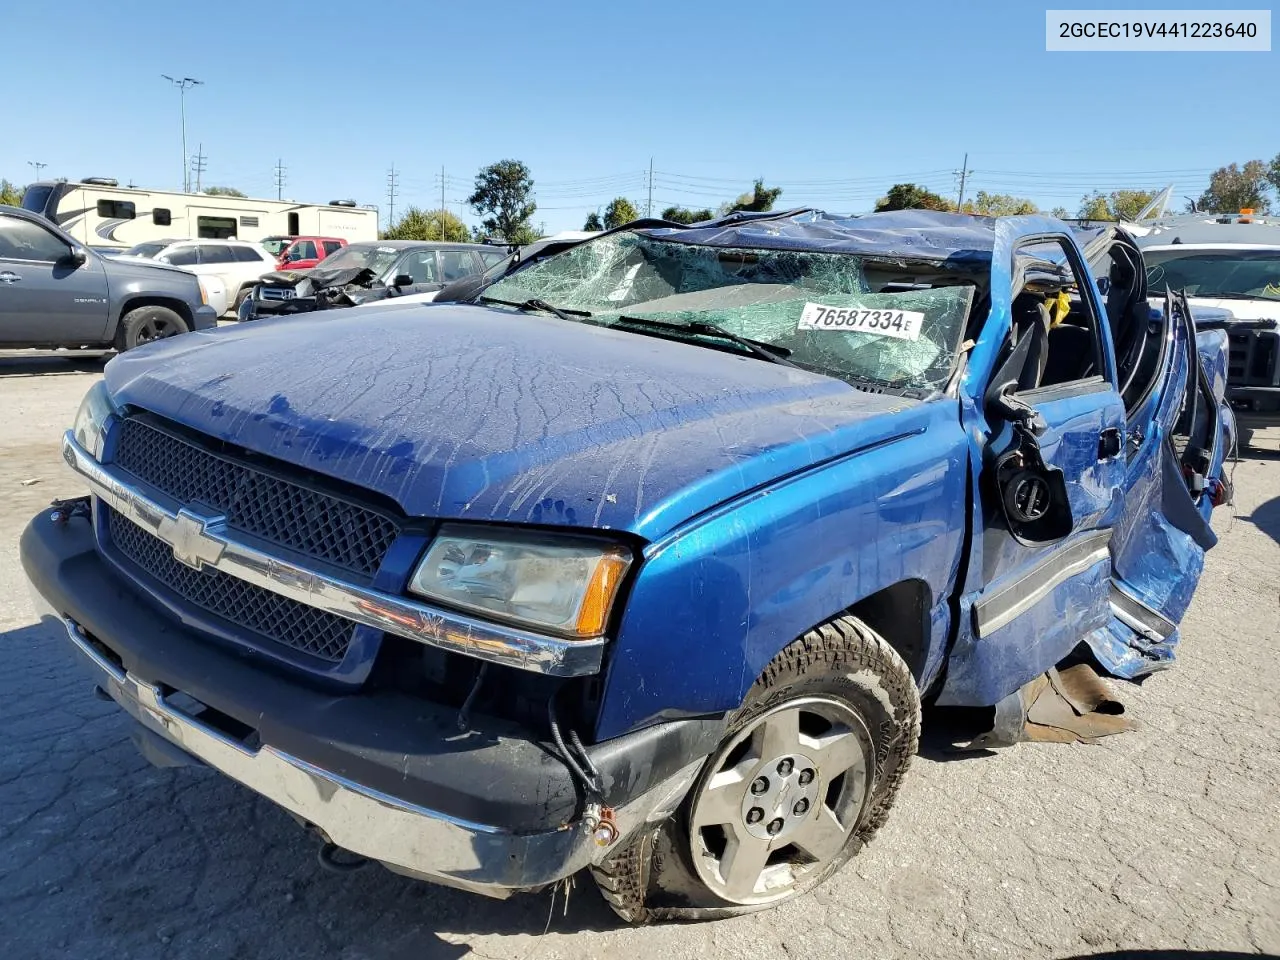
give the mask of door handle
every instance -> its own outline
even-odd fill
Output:
[[[21,276],[10,271],[0,272],[0,283],[11,284],[21,280]]]
[[[1122,434],[1120,428],[1106,428],[1100,433],[1098,449],[1098,461],[1106,460],[1118,456],[1122,448]]]

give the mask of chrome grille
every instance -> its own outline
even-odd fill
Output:
[[[107,515],[107,529],[111,545],[119,556],[181,597],[184,601],[271,641],[331,663],[339,662],[345,657],[355,623],[295,601],[211,568],[198,571],[176,560],[171,547],[104,504]]]
[[[371,579],[399,530],[396,522],[387,516],[279,477],[251,465],[221,456],[136,418],[127,418],[121,425],[113,464],[185,505],[201,504],[225,516],[227,526]]]

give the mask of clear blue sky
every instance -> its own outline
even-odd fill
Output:
[[[159,74],[188,75],[205,81],[186,97],[189,153],[202,143],[208,164],[203,183],[235,186],[254,196],[275,196],[273,168],[280,157],[288,169],[284,196],[309,203],[348,197],[386,209],[387,170],[401,170],[398,205],[438,206],[442,165],[450,209],[475,222],[462,201],[479,166],[508,156],[526,162],[536,181],[537,223],[551,230],[579,228],[586,213],[622,193],[645,209],[649,159],[654,158],[654,212],[671,203],[712,207],[746,189],[756,175],[785,189],[780,205],[812,205],[843,212],[866,211],[893,181],[912,180],[949,194],[966,150],[973,170],[970,189],[1015,193],[1072,210],[1090,188],[1178,186],[1179,193],[1199,193],[1213,167],[1280,153],[1280,53],[1046,53],[1043,4],[1025,2],[667,2],[419,3],[253,2],[183,3],[19,0],[5,7],[5,114],[0,142],[0,176],[26,183],[40,160],[45,177],[111,176],[146,187],[177,188],[182,182],[178,93]]]

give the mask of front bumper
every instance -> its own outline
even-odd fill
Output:
[[[96,682],[148,732],[276,803],[335,843],[401,873],[495,896],[545,887],[605,857],[611,849],[594,843],[573,782],[559,760],[515,726],[475,716],[466,734],[458,731],[456,712],[404,695],[334,695],[265,669],[203,640],[150,606],[100,559],[86,518],[56,523],[47,511],[34,519],[22,536],[21,557],[42,617],[71,642]],[[720,719],[674,722],[596,745],[588,750],[605,781],[605,801],[613,805],[621,842],[648,823],[661,822],[678,806],[724,726]]]
[[[211,329],[216,327],[218,315],[214,307],[208,304],[204,304],[193,309],[193,330],[200,330]]]

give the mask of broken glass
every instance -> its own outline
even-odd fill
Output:
[[[623,232],[584,243],[520,271],[486,289],[485,297],[517,303],[538,299],[564,310],[589,312],[591,324],[624,325],[627,316],[680,324],[709,322],[741,336],[789,349],[789,359],[801,366],[849,380],[869,380],[896,387],[933,389],[942,386],[949,376],[973,296],[972,285],[874,291],[867,278],[863,257],[812,251],[730,248],[684,244]],[[804,328],[800,320],[816,306],[847,310],[904,312],[922,315],[914,337],[880,332]]]

